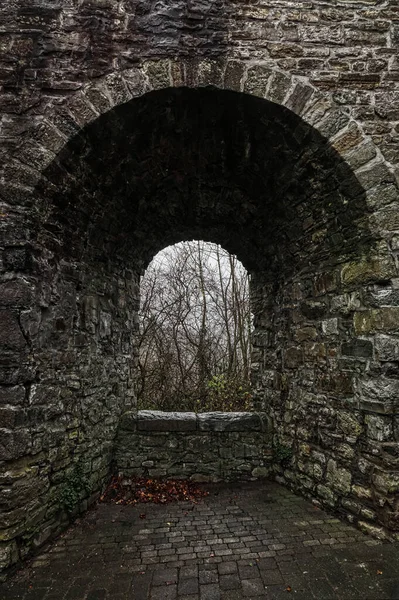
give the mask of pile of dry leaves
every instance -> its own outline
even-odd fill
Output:
[[[124,505],[134,505],[138,503],[148,503],[165,504],[180,501],[185,501],[196,503],[202,497],[208,496],[210,493],[202,489],[196,484],[192,482],[184,480],[160,480],[144,478],[131,478],[113,477],[112,481],[100,499],[103,502]]]

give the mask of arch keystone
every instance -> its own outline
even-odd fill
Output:
[[[213,85],[217,87],[223,87],[224,75],[225,67],[225,63],[221,61],[217,61],[205,60],[200,63],[198,67],[198,85]]]
[[[243,91],[243,84],[245,72],[244,66],[242,62],[238,60],[228,60],[226,65],[224,79],[224,88],[230,90],[239,92]]]
[[[272,68],[264,65],[254,65],[248,69],[246,74],[244,86],[244,92],[248,94],[263,98],[265,98],[268,85],[269,81],[273,74]]]
[[[105,84],[113,101],[114,105],[122,104],[129,101],[132,97],[129,89],[121,73],[114,73],[105,77]]]
[[[174,86],[173,85],[171,74],[171,62],[168,58],[162,60],[144,62],[142,69],[148,83],[149,90],[155,90]]]
[[[142,70],[138,68],[132,68],[123,71],[123,77],[124,81],[130,92],[132,98],[143,95],[146,91],[146,83],[144,75]]]

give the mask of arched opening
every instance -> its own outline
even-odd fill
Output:
[[[138,374],[137,397],[139,409],[152,409],[164,411],[245,411],[252,407],[250,387],[250,366],[252,319],[249,297],[249,274],[237,258],[215,244],[198,240],[179,243],[164,249],[154,257],[141,279],[140,289],[141,303],[138,342]]]
[[[358,317],[366,302],[359,291],[366,281],[383,282],[392,277],[389,264],[378,259],[378,244],[369,233],[365,192],[349,167],[324,137],[290,110],[266,100],[211,88],[195,89],[176,88],[152,92],[110,110],[75,135],[44,172],[35,192],[35,220],[31,223],[33,300],[28,314],[22,314],[19,358],[31,425],[28,443],[19,445],[7,461],[21,460],[29,452],[40,457],[40,470],[29,472],[36,497],[19,495],[18,503],[25,508],[21,532],[33,523],[50,532],[56,531],[65,511],[64,493],[78,464],[82,480],[74,496],[76,505],[94,497],[108,476],[114,455],[116,434],[122,413],[136,408],[135,377],[138,353],[133,340],[138,330],[140,276],[158,251],[181,240],[200,239],[219,244],[240,260],[251,276],[251,304],[254,317],[252,368],[254,406],[272,418],[278,470],[287,482],[337,509],[352,510],[346,501],[354,486],[367,487],[371,470],[355,468],[364,451],[364,417],[359,383],[372,352],[368,336],[373,327]],[[381,522],[390,522],[391,504],[379,509],[377,501],[366,499]],[[20,543],[28,545],[38,532],[34,531]],[[47,512],[38,518],[37,499]]]

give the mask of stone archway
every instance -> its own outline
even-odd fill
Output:
[[[23,147],[17,160],[9,165],[9,192],[20,207],[10,210],[9,279],[3,286],[6,344],[3,393],[11,409],[4,459],[8,467],[4,561],[12,562],[59,530],[66,523],[65,506],[84,507],[95,497],[108,475],[119,415],[135,403],[131,382],[134,367],[132,337],[136,324],[139,273],[156,251],[167,244],[197,236],[221,243],[238,257],[254,276],[253,296],[256,318],[254,369],[259,406],[273,416],[277,448],[291,448],[295,455],[289,466],[280,468],[280,476],[303,492],[362,521],[377,522],[393,530],[397,527],[394,466],[388,451],[396,446],[393,435],[397,381],[389,369],[396,352],[386,334],[397,329],[397,310],[379,301],[397,271],[384,241],[376,231],[384,215],[369,218],[369,210],[394,188],[393,177],[356,124],[306,83],[258,64],[244,69],[239,62],[188,64],[169,61],[150,63],[92,85],[51,116]]]

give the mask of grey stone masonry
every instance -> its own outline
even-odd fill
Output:
[[[274,469],[285,484],[379,535],[399,536],[399,65],[399,0],[250,0],[47,0],[0,0],[0,569],[8,567],[63,530],[69,520],[98,496],[111,474],[121,414],[136,410],[137,344],[140,275],[158,251],[181,240],[202,239],[218,243],[240,259],[251,275],[253,324],[252,373],[255,409],[270,416],[273,429]],[[215,431],[174,431],[183,443],[209,435],[239,437],[242,433]],[[149,432],[150,439],[168,439],[170,432]],[[182,465],[194,454],[182,444]]]
[[[137,475],[147,475],[151,477],[182,478],[207,482],[255,479],[266,477],[271,473],[272,447],[271,422],[267,415],[259,413],[231,413],[215,412],[198,414],[186,412],[139,411],[126,413],[121,420],[118,433],[115,458],[118,471],[126,476]]]

